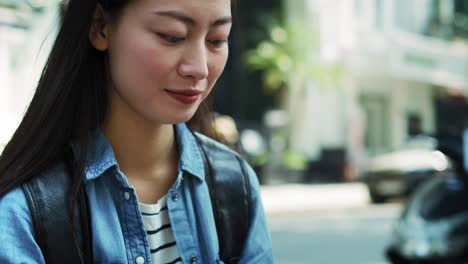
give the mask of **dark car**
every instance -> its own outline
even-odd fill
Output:
[[[437,264],[468,264],[468,202],[468,146],[468,130],[464,133],[463,139],[458,135],[446,136],[439,136],[439,144],[438,149],[447,155],[451,159],[452,170],[443,177],[434,177],[423,183],[413,194],[404,206],[401,214],[394,226],[392,236],[391,243],[386,252],[387,258],[394,264],[430,263]]]
[[[418,188],[405,205],[402,213],[393,228],[392,241],[386,252],[388,259],[394,264],[428,263],[441,264],[468,264],[468,203],[465,202],[468,197],[468,190],[466,182],[457,175],[449,174],[444,177],[435,177],[427,181]]]
[[[379,155],[371,159],[367,170],[365,174],[365,181],[368,187],[370,196],[374,203],[381,203],[391,198],[402,197],[408,196],[411,193],[424,181],[436,175],[443,174],[450,170],[451,166],[449,160],[445,154],[437,150],[437,140],[428,136],[416,136],[408,140],[403,147],[396,151]]]

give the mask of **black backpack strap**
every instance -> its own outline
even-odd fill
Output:
[[[92,242],[88,203],[84,187],[81,188],[74,220],[76,227],[76,238],[82,253],[80,254],[73,238],[67,203],[67,196],[70,186],[70,177],[66,166],[62,163],[46,173],[26,183],[22,186],[24,192],[27,199],[33,222],[35,238],[42,251],[45,260],[47,264],[64,263],[92,263]]]
[[[250,184],[244,163],[239,156],[223,145],[195,132],[194,135],[200,147],[205,164],[206,176],[206,180],[208,184],[216,225],[220,250],[220,257],[222,261],[228,264],[237,263],[240,259],[249,230],[252,216]]]

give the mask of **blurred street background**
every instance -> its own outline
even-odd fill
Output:
[[[392,241],[392,228],[408,198],[423,181],[443,175],[451,169],[451,160],[437,149],[437,135],[461,133],[468,123],[468,1],[462,0],[256,0],[239,2],[235,15],[235,25],[230,36],[230,59],[214,93],[214,102],[216,137],[244,156],[256,171],[262,186],[262,195],[272,234],[275,258],[279,264],[319,263],[378,264],[387,263],[385,251]],[[61,6],[60,0],[0,0],[0,153],[19,123],[31,98],[58,28]]]
[[[391,228],[401,209],[401,204],[397,201],[381,205],[372,205],[365,186],[361,184],[330,184],[300,185],[294,184],[262,188],[263,199],[272,237],[275,260],[279,263],[297,264],[320,263],[332,263],[381,264],[388,263],[385,258],[385,251],[390,241]]]

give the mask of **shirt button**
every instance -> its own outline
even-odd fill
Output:
[[[135,260],[136,264],[144,264],[145,262],[145,260],[143,256],[138,256]]]
[[[130,200],[130,193],[126,191],[125,193],[124,191],[124,196],[125,200]]]
[[[173,201],[177,201],[179,198],[179,197],[178,193],[173,193],[172,198]]]
[[[197,262],[197,257],[195,256],[191,256],[190,261],[191,264],[196,264]]]

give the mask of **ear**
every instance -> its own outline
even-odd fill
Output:
[[[91,26],[89,33],[89,39],[92,45],[98,50],[103,51],[107,50],[109,43],[108,37],[109,25],[109,18],[107,14],[99,3],[96,7]]]

